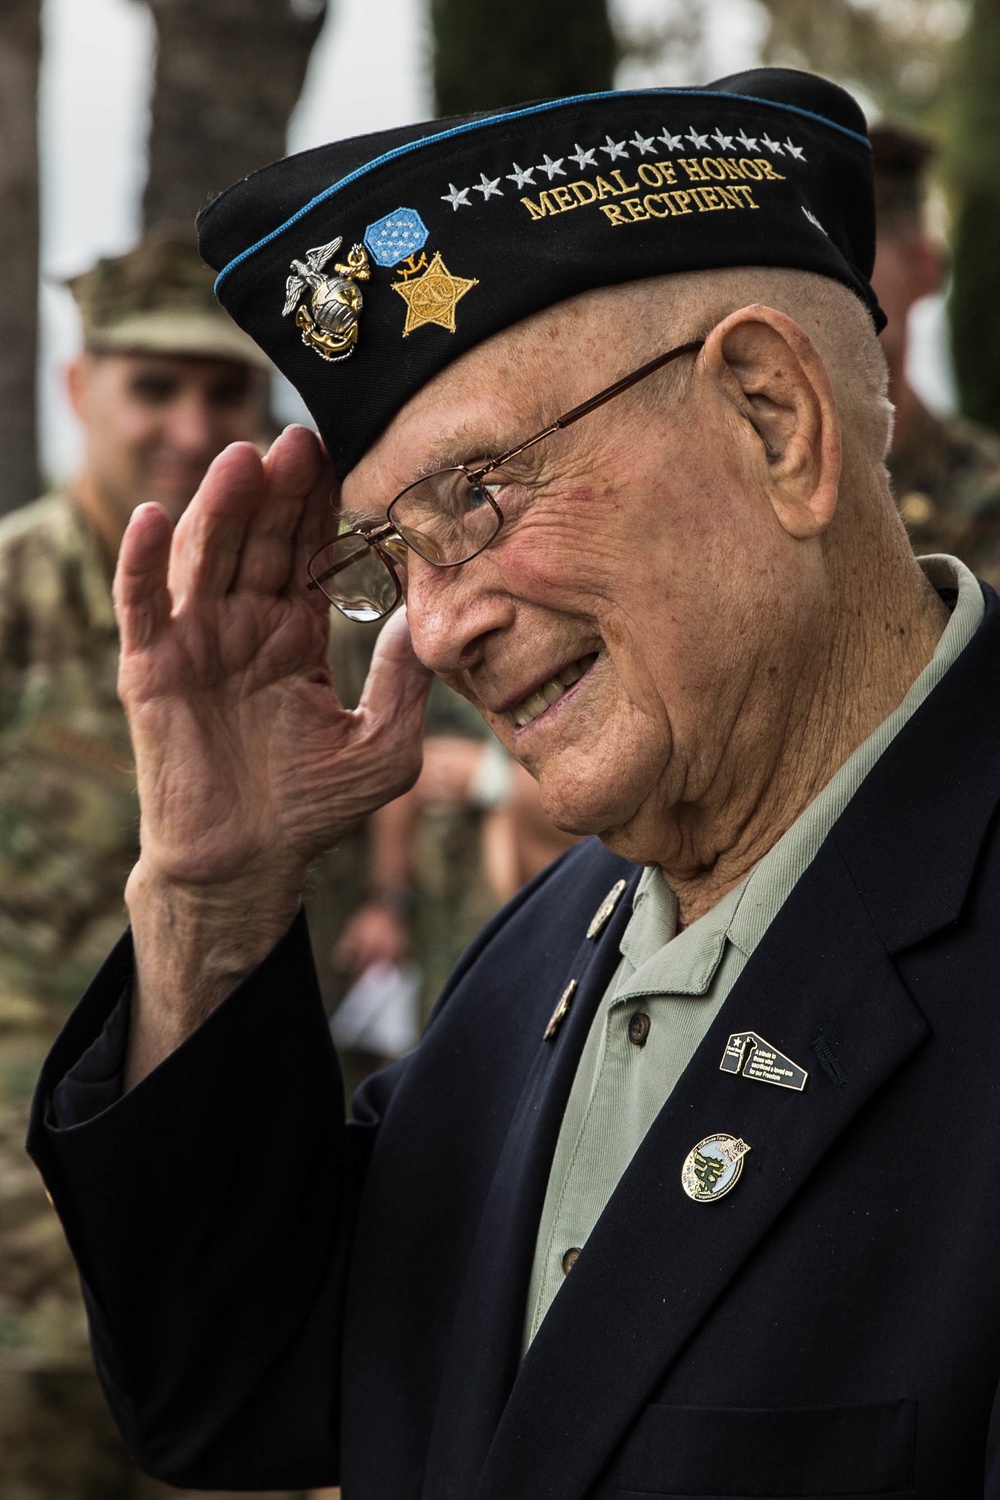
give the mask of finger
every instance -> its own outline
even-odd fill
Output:
[[[198,490],[177,525],[168,578],[171,592],[178,604],[192,596],[217,597],[226,593],[236,576],[246,535],[264,498],[265,488],[261,457],[251,442],[229,444],[212,462]]]
[[[159,504],[147,503],[136,508],[125,531],[119,553],[113,592],[123,654],[140,651],[151,645],[170,620],[172,605],[167,576],[173,529],[169,516]]]
[[[288,584],[306,584],[305,565],[299,567],[298,561],[302,546],[299,535],[304,513],[318,487],[328,494],[333,482],[325,452],[315,434],[305,427],[293,426],[286,429],[275,442],[263,463],[264,494],[249,523],[243,544],[239,566],[233,582],[233,588],[264,594],[278,593]],[[326,537],[330,535],[330,514],[327,506]]]
[[[338,532],[341,507],[340,484],[321,439],[314,434],[321,462],[317,477],[305,501],[296,539],[296,555],[293,566],[293,581],[308,590],[308,599],[319,607],[324,602],[318,590],[308,588],[308,564],[316,551],[333,540]]]
[[[337,534],[341,509],[341,486],[322,440],[317,435],[316,440],[321,458],[321,470],[308,498],[300,529],[300,536],[303,547],[307,547],[310,554]]]

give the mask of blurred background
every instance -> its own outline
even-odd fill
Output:
[[[29,0],[5,0],[0,10],[0,227],[4,269],[0,292],[0,511],[12,510],[73,470],[79,440],[59,373],[78,342],[75,308],[60,282],[104,255],[121,253],[158,220],[190,220],[209,196],[270,158],[335,138],[428,116],[580,90],[701,82],[762,62],[822,70],[854,91],[869,115],[916,125],[938,143],[931,208],[953,253],[950,293],[925,299],[914,309],[909,356],[913,383],[933,410],[962,410],[994,427],[1000,424],[1000,344],[995,279],[1000,252],[1000,160],[1000,5],[986,0],[505,0],[502,21],[483,0]],[[291,394],[280,392],[276,404],[281,418],[297,415]]]
[[[86,1350],[85,1321],[71,1258],[22,1145],[34,1077],[70,1007],[124,923],[121,889],[136,852],[138,817],[126,726],[115,692],[118,646],[109,584],[124,521],[139,499],[160,498],[179,515],[213,455],[235,437],[267,442],[274,424],[305,415],[292,391],[253,366],[257,351],[229,347],[235,330],[217,309],[186,231],[180,248],[148,250],[235,180],[287,152],[423,118],[615,87],[696,85],[764,63],[816,69],[851,89],[874,124],[879,252],[874,285],[891,318],[883,338],[898,421],[889,465],[898,505],[916,552],[953,552],[1000,588],[1000,0],[324,0],[0,0],[0,1473],[0,1500],[205,1500],[138,1475],[111,1428]],[[546,821],[532,779],[503,753],[466,702],[438,683],[427,711],[423,772],[415,787],[351,834],[316,867],[306,901],[320,981],[349,1089],[372,1067],[411,1046],[448,971],[488,915],[569,841]],[[378,627],[352,625],[333,612],[330,661],[345,704],[357,702]],[[103,257],[123,257],[95,278],[89,330],[65,284]],[[188,341],[191,282],[204,298],[196,348]],[[100,342],[127,313],[133,335],[115,351]],[[333,1500],[330,1489],[271,1500]]]

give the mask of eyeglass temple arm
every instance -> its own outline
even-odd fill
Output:
[[[655,358],[564,414],[543,430],[519,445],[493,459],[489,467],[477,472],[477,477],[515,457],[546,437],[567,427],[665,365],[682,356],[700,350],[704,344],[703,338],[685,343]]]

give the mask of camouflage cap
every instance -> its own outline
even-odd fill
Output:
[[[247,363],[263,369],[274,369],[266,354],[229,318],[214,297],[212,276],[199,256],[193,230],[184,226],[165,226],[149,232],[131,251],[119,256],[99,259],[90,269],[65,281],[80,310],[85,347],[96,352],[129,352],[160,353],[229,359]]]

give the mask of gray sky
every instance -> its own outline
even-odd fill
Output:
[[[62,369],[77,347],[78,331],[72,298],[53,282],[87,267],[98,255],[125,251],[138,235],[154,29],[146,7],[135,0],[43,0],[44,50],[41,91],[43,328],[41,383],[44,462],[48,472],[61,477],[71,470],[77,450],[77,433],[63,393]],[[304,93],[291,127],[290,150],[301,150],[324,141],[425,118],[431,111],[425,0],[333,0],[331,17],[314,51]],[[702,81],[756,64],[766,21],[756,0],[701,0],[708,25],[698,81],[675,75],[667,61],[651,66],[621,68],[617,83],[624,88]],[[940,355],[940,308],[931,306],[918,319],[919,384],[936,404],[947,403],[949,390]],[[654,21],[673,0],[613,0],[614,9],[628,22]]]

